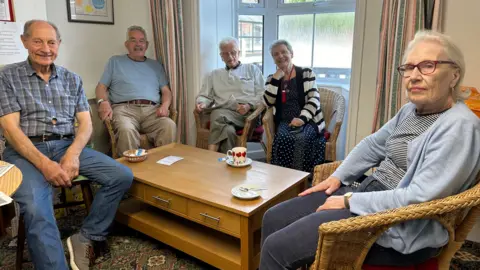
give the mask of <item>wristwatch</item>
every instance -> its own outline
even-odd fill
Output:
[[[104,101],[108,101],[107,100],[100,98],[102,99],[97,100],[97,105],[98,105]]]
[[[346,209],[350,209],[349,200],[352,197],[353,193],[354,192],[348,192],[344,194],[344,202]]]

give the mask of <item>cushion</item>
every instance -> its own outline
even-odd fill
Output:
[[[437,258],[432,258],[427,261],[421,264],[413,266],[404,267],[384,266],[375,266],[365,265],[365,263],[362,267],[363,270],[437,270],[438,268],[438,262]]]

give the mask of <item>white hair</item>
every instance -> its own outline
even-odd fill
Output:
[[[230,44],[232,44],[234,45],[236,49],[240,49],[239,44],[239,40],[233,37],[225,37],[227,38],[223,38],[219,43],[219,49],[221,50],[223,46]]]
[[[24,24],[23,36],[28,37],[32,36],[31,35],[31,30],[32,25],[38,22],[43,22],[48,24],[52,27],[53,27],[56,33],[56,37],[59,42],[61,40],[61,36],[58,28],[55,24],[49,21],[33,19],[28,21]]]
[[[293,54],[293,48],[291,44],[286,40],[280,39],[275,41],[271,44],[269,50],[270,48],[270,54],[272,54],[273,49],[278,46],[283,45],[285,45],[291,54]]]
[[[129,36],[130,32],[134,31],[138,31],[142,32],[143,36],[144,35],[146,41],[147,39],[147,35],[145,29],[143,27],[135,25],[132,25],[134,26],[130,26],[127,30],[127,33],[126,34],[127,40],[131,37]]]
[[[463,92],[460,88],[462,82],[465,74],[465,62],[463,53],[460,49],[453,41],[450,37],[444,34],[435,31],[427,30],[417,31],[413,40],[409,42],[404,54],[402,63],[405,63],[408,56],[415,46],[422,42],[434,42],[440,44],[443,48],[445,53],[449,59],[447,59],[457,64],[459,71],[460,77],[455,86],[452,94],[455,100],[464,100],[468,98],[471,92],[467,91]]]

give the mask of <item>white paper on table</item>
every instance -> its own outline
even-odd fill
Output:
[[[182,157],[174,156],[168,156],[162,159],[157,161],[158,164],[167,165],[169,166],[178,161],[183,159]]]
[[[6,205],[12,202],[12,198],[8,196],[2,192],[0,190],[0,206]]]

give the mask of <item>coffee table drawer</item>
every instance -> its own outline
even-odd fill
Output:
[[[130,195],[131,195],[142,200],[143,200],[144,197],[145,185],[141,183],[137,182],[133,182],[131,186],[129,191]]]
[[[158,189],[153,187],[149,187],[145,189],[145,201],[149,202],[158,207],[159,208],[171,210],[184,214],[187,214],[187,199],[169,192]]]
[[[240,218],[238,215],[201,203],[189,199],[188,206],[188,216],[192,218],[212,227],[219,227],[226,230],[238,235],[240,234]]]

